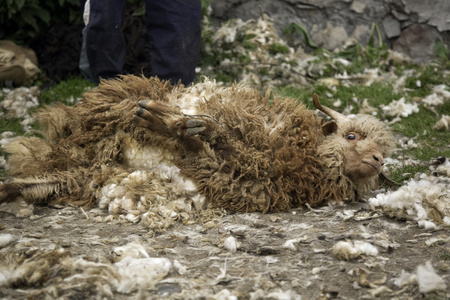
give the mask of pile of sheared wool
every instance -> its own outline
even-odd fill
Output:
[[[392,281],[396,286],[401,287],[412,284],[417,283],[420,293],[425,294],[435,291],[445,290],[447,287],[445,280],[439,275],[436,272],[430,261],[426,261],[425,265],[421,265],[417,267],[416,273],[412,274],[408,273],[403,270],[400,276]]]
[[[184,224],[194,222],[194,219],[216,217],[222,215],[221,210],[217,209],[205,209],[205,197],[198,193],[196,185],[190,179],[183,176],[179,168],[171,162],[172,153],[163,149],[154,149],[150,147],[141,148],[136,145],[129,147],[123,151],[129,167],[138,167],[142,169],[113,178],[99,190],[96,196],[100,208],[107,209],[110,215],[104,219],[97,221],[111,221],[117,216],[133,223],[141,222],[146,225],[152,230],[158,231],[166,229],[179,220]]]
[[[306,68],[309,61],[315,58],[304,53],[303,49],[299,47],[295,50],[279,37],[272,20],[265,14],[256,20],[252,19],[245,22],[240,19],[229,20],[213,33],[211,30],[212,38],[204,42],[204,51],[216,60],[219,65],[215,70],[212,66],[198,72],[205,74],[223,74],[238,82],[243,82],[248,85],[264,91],[270,87],[291,84],[303,85],[307,83],[305,78]]]
[[[401,121],[401,117],[405,118],[414,113],[418,113],[419,112],[419,108],[417,103],[413,102],[414,103],[406,102],[406,101],[404,97],[402,97],[402,98],[398,100],[394,100],[388,105],[380,105],[381,108],[385,115],[390,116],[395,118],[391,121],[389,123],[393,123]]]
[[[369,199],[369,203],[375,208],[380,208],[388,215],[395,218],[414,220],[420,227],[432,230],[437,228],[441,225],[450,226],[450,163],[447,159],[445,163],[433,168],[434,175],[419,174],[419,176],[409,181],[397,190],[379,194],[374,197]]]
[[[433,89],[433,93],[425,97],[422,101],[423,104],[431,106],[436,106],[444,104],[444,102],[450,100],[450,91],[447,90],[448,87],[444,84],[440,84],[442,85],[437,85],[433,86],[432,91]]]
[[[197,194],[191,197],[184,192],[183,187],[190,188],[195,194],[195,188],[189,180],[185,180],[179,176],[179,170],[170,167],[160,166],[160,172],[138,171],[132,172],[122,179],[117,179],[117,182],[108,184],[102,187],[98,193],[99,207],[103,209],[107,209],[110,214],[104,221],[112,221],[116,215],[130,222],[136,223],[141,221],[150,227],[148,229],[161,230],[169,227],[177,221],[181,221],[185,223],[193,222],[195,201],[202,203],[205,199]]]
[[[433,128],[433,129],[440,130],[445,130],[449,131],[450,129],[450,116],[446,115],[442,115],[440,120],[436,122],[436,123]]]
[[[445,84],[435,85],[433,88],[433,93],[425,97],[422,101],[423,105],[433,111],[438,117],[439,115],[438,111],[434,109],[435,106],[439,106],[444,104],[445,102],[450,100],[450,92]],[[433,128],[433,129],[440,130],[450,130],[450,116],[441,113],[440,118],[439,122],[438,120]]]
[[[0,106],[5,112],[0,111],[0,117],[15,118],[19,118],[23,119],[21,123],[25,131],[29,131],[31,122],[34,122],[34,118],[30,115],[29,110],[40,105],[38,99],[40,91],[37,86],[29,87],[21,87],[13,89],[3,89],[1,94],[4,97],[2,101],[0,101]]]
[[[71,257],[69,252],[61,248],[56,248],[52,250],[37,250],[31,251],[26,259],[16,253],[3,253],[1,257],[5,263],[0,266],[0,286],[27,286],[32,287],[47,286],[41,290],[37,289],[32,293],[36,296],[56,296],[67,299],[76,294],[76,287],[82,286],[89,294],[89,288],[106,297],[114,297],[115,293],[129,294],[139,290],[153,287],[170,273],[177,273],[182,276],[187,270],[175,259],[172,263],[169,259],[162,257],[150,257],[142,245],[133,242],[126,245],[112,249],[116,263],[91,262],[84,259]],[[16,241],[6,236],[5,239],[9,238],[8,244]]]

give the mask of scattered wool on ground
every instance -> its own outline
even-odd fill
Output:
[[[304,236],[300,238],[292,239],[288,240],[284,243],[282,247],[290,250],[294,251],[298,250],[297,249],[296,243],[297,244],[302,241],[306,241],[308,238],[308,236],[304,235],[306,236]]]
[[[3,89],[4,99],[0,103],[0,108],[4,109],[7,113],[0,112],[0,117],[4,117],[3,115],[8,118],[19,118],[23,119],[21,122],[25,132],[29,131],[31,129],[30,126],[34,121],[34,117],[30,116],[29,110],[38,106],[39,106],[39,102],[38,98],[40,92],[37,86],[29,87],[22,87],[16,88],[12,90],[7,89]]]
[[[419,226],[428,229],[436,229],[441,224],[450,225],[450,187],[448,178],[441,176],[429,176],[425,174],[421,174],[417,179],[412,179],[397,190],[379,194],[374,197],[369,199],[369,203],[374,207],[382,208],[388,215],[398,218],[405,218],[416,221]],[[447,170],[446,164],[441,167],[442,172]]]
[[[186,269],[178,262],[173,264],[169,259],[162,257],[150,257],[143,247],[133,242],[122,247],[116,247],[113,251],[121,253],[124,257],[119,261],[113,264],[109,263],[92,262],[88,261],[83,258],[68,258],[69,252],[61,248],[56,248],[52,250],[36,250],[35,254],[20,264],[14,263],[14,259],[20,259],[13,254],[9,260],[11,263],[2,265],[0,269],[0,286],[7,286],[19,282],[29,282],[30,285],[49,280],[48,273],[51,268],[60,269],[62,273],[66,276],[63,281],[54,282],[53,288],[63,290],[67,287],[81,284],[83,283],[101,287],[103,294],[112,296],[114,292],[128,294],[142,288],[147,288],[152,287],[172,271],[173,267],[181,275]],[[53,277],[58,275],[53,273]]]
[[[425,105],[434,106],[438,106],[444,104],[445,101],[450,99],[450,93],[447,89],[447,86],[444,84],[440,84],[442,85],[437,85],[433,86],[433,93],[425,97],[422,101]]]
[[[417,282],[416,275],[417,274],[412,274],[407,272],[404,270],[403,269],[399,277],[395,278],[392,279],[393,284],[401,288],[408,285],[413,284]]]
[[[421,265],[417,268],[416,275],[416,279],[419,287],[419,291],[424,294],[435,291],[444,290],[448,287],[444,279],[436,273],[436,272],[430,261],[427,261],[425,265]]]
[[[446,115],[442,115],[441,119],[438,121],[436,123],[433,128],[433,129],[440,130],[450,130],[450,116]]]
[[[400,117],[404,118],[414,113],[418,113],[419,112],[419,108],[417,103],[412,103],[406,102],[405,98],[403,96],[402,98],[398,100],[394,100],[388,105],[380,105],[380,106],[387,116],[390,116],[395,118],[389,123],[394,123],[400,121]]]

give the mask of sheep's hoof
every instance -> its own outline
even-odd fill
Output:
[[[206,127],[204,126],[206,122],[204,120],[196,119],[188,119],[186,122],[186,133],[188,136],[192,136],[203,133],[206,129]]]
[[[132,121],[137,127],[147,128],[148,129],[156,132],[160,132],[164,134],[168,134],[168,129],[166,124],[163,119],[165,115],[166,115],[170,112],[167,106],[156,101],[150,100],[142,100],[138,102],[138,108],[135,109]]]
[[[20,190],[17,184],[13,183],[3,183],[5,184],[0,184],[0,203],[9,202],[16,200],[21,194]]]
[[[184,118],[178,121],[177,121],[175,125],[177,129],[176,131],[178,136],[193,136],[201,134],[206,130],[205,124],[207,123],[203,120],[195,118]]]

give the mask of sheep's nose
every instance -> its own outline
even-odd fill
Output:
[[[382,156],[378,154],[373,154],[372,156],[375,161],[376,161],[382,166],[384,165],[384,161]]]

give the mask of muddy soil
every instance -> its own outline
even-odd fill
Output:
[[[1,235],[12,234],[15,238],[0,250],[0,254],[11,253],[27,253],[30,257],[37,249],[43,252],[61,248],[71,257],[93,262],[111,264],[118,260],[113,248],[134,242],[142,245],[151,257],[164,257],[173,262],[177,260],[182,267],[172,268],[168,274],[148,285],[127,293],[120,293],[113,290],[109,295],[94,285],[84,283],[71,288],[71,293],[52,291],[52,285],[60,286],[66,276],[52,267],[48,275],[33,286],[24,282],[0,287],[0,299],[35,299],[67,296],[71,299],[99,298],[106,299],[237,299],[314,299],[418,299],[442,299],[450,297],[450,286],[448,282],[450,255],[449,229],[426,230],[409,221],[391,219],[379,211],[372,210],[366,202],[324,207],[320,209],[303,209],[290,212],[263,215],[256,213],[230,214],[203,224],[177,224],[164,232],[156,233],[149,232],[144,226],[119,219],[111,222],[97,222],[107,216],[107,212],[97,210],[87,211],[74,207],[55,208],[44,206],[34,207],[34,216],[22,219],[6,212],[0,212]],[[435,270],[447,283],[447,290],[421,294],[416,281],[399,283],[402,272],[414,274],[419,265],[423,265],[430,260]],[[379,253],[364,253],[350,260],[340,259],[333,252],[333,246],[340,241],[357,241],[368,242],[377,249]]]

